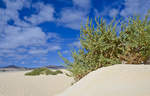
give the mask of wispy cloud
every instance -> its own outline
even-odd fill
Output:
[[[149,4],[150,6],[150,0],[125,0],[124,6],[126,7],[121,11],[120,15],[124,17],[129,16],[136,15],[140,15],[144,16],[150,8]]]
[[[46,58],[46,56],[49,52],[59,50],[61,49],[61,45],[60,47],[59,42],[61,39],[58,34],[50,32],[45,33],[39,26],[36,26],[39,24],[46,21],[52,21],[54,20],[53,13],[55,12],[54,8],[50,5],[46,5],[42,3],[37,3],[34,5],[32,5],[34,7],[37,8],[38,14],[31,15],[31,17],[25,19],[27,20],[25,21],[19,18],[19,10],[20,10],[24,7],[28,7],[28,9],[31,5],[31,4],[32,3],[25,0],[4,0],[4,1],[6,4],[6,8],[0,8],[0,27],[1,25],[0,32],[0,55],[2,59],[0,59],[1,64],[17,64],[22,62],[27,63],[34,63],[32,59],[34,58],[38,58],[37,61],[41,60],[42,63],[44,63],[47,61],[45,60],[42,62],[41,58]],[[8,24],[9,19],[14,21],[14,24],[10,25],[11,24]],[[58,41],[54,43],[53,42],[53,41]]]
[[[22,46],[26,47],[27,46],[34,45],[32,46],[36,45],[40,45],[46,42],[45,38],[46,36],[42,30],[40,28],[36,27],[27,28],[23,28],[11,26],[7,26],[7,29],[5,29],[5,35],[2,37],[4,37],[2,41],[1,42],[0,48],[16,48]]]
[[[109,16],[113,18],[114,17],[115,17],[119,14],[119,10],[114,8],[109,11]]]
[[[23,7],[27,5],[25,1],[23,0],[18,0],[14,1],[8,0],[3,1],[6,3],[6,7],[8,8],[4,9],[0,8],[0,19],[1,23],[0,21],[0,26],[2,26],[0,30],[0,33],[3,29],[4,30],[6,24],[7,26],[7,21],[10,20],[15,20],[14,24],[15,23],[17,25],[25,26],[29,26],[30,25],[25,22],[19,19],[19,15],[18,11],[22,9]]]
[[[81,44],[80,41],[76,41],[72,43],[71,46],[78,48],[81,48]]]
[[[100,12],[96,9],[94,9],[94,13],[96,17],[100,17],[98,16],[104,17],[108,17],[112,18],[118,16],[119,14],[119,9],[113,8],[109,6],[110,7],[105,7],[103,11]]]
[[[87,10],[90,9],[92,4],[90,3],[92,3],[91,0],[73,0],[73,3],[74,5]]]
[[[36,9],[37,10],[37,14],[30,15],[32,16],[30,17],[24,17],[24,19],[28,21],[29,23],[30,21],[33,25],[37,25],[44,22],[49,21],[54,21],[55,20],[54,15],[55,10],[54,9],[52,6],[53,5],[48,4],[46,5],[41,2],[37,2],[39,3],[32,4],[32,7]]]
[[[59,33],[51,32],[42,30],[41,26],[38,26],[42,23],[49,22],[56,24],[57,29],[60,26],[77,30],[79,31],[81,24],[82,22],[82,24],[86,23],[87,18],[89,15],[94,16],[92,15],[101,16],[106,16],[106,19],[109,19],[115,16],[121,17],[131,16],[135,14],[139,14],[143,16],[145,15],[150,8],[149,5],[150,5],[150,1],[148,0],[125,0],[123,1],[121,0],[114,4],[114,3],[108,6],[104,6],[103,10],[99,11],[101,10],[96,9],[96,7],[92,5],[93,1],[91,0],[71,0],[66,4],[70,4],[68,8],[68,5],[63,6],[63,8],[55,8],[55,4],[45,3],[41,2],[43,1],[38,1],[33,3],[32,0],[3,0],[6,6],[6,8],[0,8],[0,58],[0,63],[7,64],[13,64],[18,63],[25,64],[26,62],[31,63],[46,63],[48,59],[46,59],[48,54],[49,56],[51,51],[52,52],[59,50],[63,51],[63,53],[68,53],[67,48],[65,49],[66,51],[62,50],[66,44],[60,44],[63,40],[59,35]],[[33,9],[37,12],[30,12],[29,11],[30,15],[26,15],[21,17],[20,19],[21,14],[20,12],[23,8],[27,8],[28,10]],[[79,41],[75,41],[74,36],[72,41],[73,43],[69,46],[78,48],[82,47]],[[61,1],[62,3],[67,2],[69,1],[67,0],[58,0],[56,1]],[[8,20],[13,22],[12,24],[8,24]],[[60,16],[55,16],[56,14]],[[116,6],[118,7],[114,7],[114,5]]]
[[[58,25],[60,25],[73,29],[79,30],[81,25],[81,22],[84,23],[86,22],[87,18],[88,15],[90,11],[89,11],[91,7],[91,0],[73,0],[73,7],[65,8],[61,11],[60,16],[61,17],[57,19],[58,23]]]
[[[67,8],[63,10],[62,9],[61,15],[61,17],[62,18],[58,19],[58,24],[61,25],[62,25],[66,27],[74,29],[79,30],[81,25],[81,22],[85,23],[87,19],[87,13],[80,10],[73,9]]]

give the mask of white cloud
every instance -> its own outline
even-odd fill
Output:
[[[71,44],[72,46],[77,48],[81,48],[81,44],[80,41],[76,41]]]
[[[119,9],[111,8],[112,7],[107,7],[105,8],[104,9],[104,10],[100,12],[96,9],[94,9],[95,16],[97,17],[102,16],[103,17],[108,16],[112,18],[117,16],[119,13]]]
[[[31,45],[40,45],[45,43],[46,42],[45,39],[46,35],[42,31],[40,28],[36,27],[27,28],[23,28],[11,26],[7,26],[7,29],[5,31],[5,36],[2,41],[0,41],[1,42],[0,47],[1,48],[16,48],[22,46],[26,46],[24,47]]]
[[[119,14],[119,10],[115,9],[111,9],[109,12],[109,16],[111,17],[115,17]]]
[[[7,8],[5,9],[1,9],[0,7],[0,19],[1,23],[0,21],[0,26],[2,26],[2,28],[1,30],[0,28],[0,33],[3,28],[5,28],[5,25],[7,25],[7,21],[10,20],[14,20],[15,22],[14,21],[15,24],[21,26],[19,25],[24,26],[28,26],[30,25],[25,22],[19,19],[19,15],[18,11],[22,9],[23,7],[27,5],[25,1],[23,0],[13,0],[15,1],[11,0],[4,0],[4,1],[6,4]]]
[[[107,13],[107,11],[105,10],[102,12],[100,12],[96,9],[94,9],[94,15],[97,17],[101,16],[105,16]]]
[[[82,11],[78,10],[70,9],[71,8],[67,8],[63,10],[62,9],[61,15],[61,17],[62,18],[58,19],[58,23],[65,26],[66,27],[78,30],[80,29],[81,23],[85,23],[87,19],[86,13]]]
[[[81,26],[81,22],[83,24],[85,24],[90,11],[91,5],[91,0],[73,0],[73,7],[65,8],[61,11],[60,16],[61,17],[57,19],[58,23],[58,25],[60,25],[73,29],[79,30]]]
[[[120,15],[126,17],[126,16],[139,15],[143,15],[141,16],[145,15],[150,8],[150,0],[125,0],[124,6],[126,7],[121,11]]]
[[[51,51],[61,50],[60,49],[62,48],[58,45],[54,45],[50,46],[51,45],[47,46],[44,46],[47,48],[36,48],[34,47],[29,50],[28,53],[31,54],[35,55],[40,54],[46,54]]]
[[[6,2],[7,9],[16,10],[18,10],[22,8],[24,4],[25,0],[4,0],[5,4]]]
[[[0,39],[1,45],[0,43],[0,48],[17,48],[21,46],[26,47],[32,45],[32,46],[41,45],[47,44],[47,40],[53,38],[58,40],[59,38],[59,36],[54,33],[49,33],[48,35],[43,32],[40,27],[36,27],[36,26],[30,24],[23,21],[19,18],[19,14],[18,10],[20,10],[24,7],[28,7],[31,5],[30,2],[29,2],[25,0],[4,0],[4,1],[6,4],[6,9],[1,9],[0,7],[0,27],[1,25],[0,34]],[[31,22],[37,23],[46,21],[50,21],[54,19],[53,16],[54,9],[53,8],[51,5],[45,5],[42,3],[37,3],[32,5],[34,7],[38,10],[39,14],[37,15],[32,15],[31,18],[27,18],[30,19],[31,19]],[[6,23],[10,20],[14,20],[14,24],[17,26],[10,25]],[[32,21],[32,17],[35,17],[33,21]]]
[[[61,53],[66,54],[67,54],[71,51],[65,50]]]
[[[49,33],[48,35],[42,31],[39,27],[35,27],[23,28],[11,26],[7,26],[7,29],[5,31],[5,37],[4,35],[2,39],[0,39],[0,44],[1,42],[0,47],[2,49],[18,49],[15,51],[20,52],[26,52],[27,50],[23,49],[28,47],[35,48],[31,50],[29,50],[30,52],[28,53],[48,53],[46,52],[51,51],[60,50],[61,48],[57,42],[54,43],[56,44],[52,44],[54,40],[58,41],[62,39],[56,34],[54,33]],[[44,47],[41,49],[39,48]],[[48,39],[49,41],[49,42],[47,41]],[[22,47],[24,48],[19,48]]]
[[[91,0],[73,0],[74,5],[76,5],[80,7],[85,9],[89,9],[91,6]]]
[[[56,45],[54,46],[52,46],[47,49],[50,51],[60,50],[62,48],[60,46]]]
[[[37,9],[38,13],[39,14],[34,14],[30,17],[24,17],[24,19],[28,21],[29,23],[30,21],[33,25],[37,25],[46,21],[54,21],[55,20],[54,15],[55,10],[54,9],[51,5],[45,5],[42,3],[37,3],[32,5],[33,7],[33,8]]]
[[[112,18],[113,17],[120,16],[118,15],[125,17],[133,16],[135,15],[139,15],[143,17],[146,13],[147,15],[148,10],[150,10],[150,5],[149,7],[150,3],[150,0],[125,0],[123,4],[123,2],[119,2],[120,5],[119,5],[116,3],[112,4],[112,6],[108,6],[104,8],[104,10],[100,12],[96,9],[94,9],[95,15],[97,16],[101,16],[105,17],[105,16],[107,17],[108,16]],[[114,5],[116,5],[119,7],[117,8],[113,8]],[[124,7],[122,10],[121,5],[125,6]],[[106,17],[105,19],[107,19]]]
[[[23,60],[25,63],[29,63],[30,60],[31,62],[33,58],[39,58],[38,60],[39,62],[40,58],[45,58],[48,52],[53,51],[60,50],[61,48],[59,44],[60,39],[61,39],[58,34],[49,32],[48,33],[43,32],[41,28],[35,25],[46,21],[51,21],[54,19],[53,16],[54,10],[52,6],[50,5],[45,5],[42,3],[38,3],[42,5],[33,5],[36,9],[37,7],[38,14],[36,15],[32,15],[31,18],[27,18],[30,19],[32,24],[31,24],[24,21],[19,18],[19,13],[18,11],[22,9],[24,7],[28,7],[28,9],[31,5],[30,2],[29,2],[25,0],[6,0],[4,1],[6,4],[6,9],[4,9],[0,8],[0,27],[1,25],[0,32],[0,56],[4,59],[0,59],[0,62],[4,64],[15,64]],[[10,25],[7,23],[9,20],[13,20],[14,21],[14,25]],[[35,23],[32,19],[32,17],[35,17]],[[59,41],[54,43],[53,44],[54,41]]]
[[[58,43],[64,41],[64,39],[60,38],[61,37],[57,34],[53,32],[49,32],[47,35],[47,37],[46,37],[48,41],[50,38],[51,43],[52,42]]]
[[[44,54],[48,53],[48,50],[42,49],[36,49],[34,50],[29,50],[29,54]]]

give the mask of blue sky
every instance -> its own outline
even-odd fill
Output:
[[[14,64],[16,65],[29,67],[33,67],[49,65],[59,65],[63,63],[63,62],[57,53],[60,52],[69,59],[71,59],[70,54],[70,50],[74,48],[75,49],[80,47],[79,37],[80,33],[80,26],[82,21],[84,25],[88,17],[93,18],[96,16],[102,16],[109,22],[114,16],[118,18],[131,16],[135,14],[139,14],[143,16],[147,13],[148,9],[150,9],[150,0],[0,0],[0,66],[5,66]]]

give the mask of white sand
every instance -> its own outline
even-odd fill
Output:
[[[46,75],[34,76],[26,76],[23,74],[27,72],[25,71],[19,72],[8,72],[0,73],[0,96],[53,96],[54,94],[62,92],[65,89],[70,86],[73,79],[66,76],[62,74],[57,75],[55,76],[51,75],[45,76]]]
[[[55,96],[150,96],[150,65],[126,65],[122,64],[120,65],[116,65],[102,68],[90,73],[78,82],[60,94]]]

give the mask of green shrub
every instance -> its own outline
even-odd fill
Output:
[[[59,70],[53,71],[47,68],[37,68],[39,69],[34,69],[34,70],[25,74],[25,75],[29,75],[34,76],[43,74],[44,76],[44,74],[47,75],[53,75],[62,74],[63,72]]]
[[[47,70],[46,73],[46,75],[53,75],[62,74],[63,72],[59,70],[53,71]]]
[[[54,71],[58,74],[62,74],[63,72],[59,70]]]
[[[124,47],[124,52],[120,55],[120,59],[126,61],[127,64],[139,64],[143,63],[145,64],[148,59],[150,55],[150,20],[148,20],[149,16],[149,15],[150,14],[146,15],[144,19],[140,19],[140,17],[139,16],[131,18],[130,17],[126,23],[125,21],[126,25],[123,29],[122,27],[122,29],[120,33],[121,33],[120,36],[121,42],[122,40],[122,44]]]
[[[72,56],[74,60],[74,62],[73,63],[68,61],[68,60],[60,55],[65,62],[66,64],[67,69],[72,73],[71,76],[77,81],[79,80],[90,72],[95,70],[101,67],[121,63],[121,62],[118,58],[118,54],[121,54],[122,50],[118,47],[121,43],[117,37],[116,32],[116,25],[118,24],[114,24],[114,20],[110,25],[107,26],[105,21],[102,18],[99,23],[99,20],[96,20],[96,26],[92,25],[92,20],[89,24],[89,19],[86,24],[84,29],[83,25],[81,28],[80,41],[82,48],[77,51],[72,51]]]
[[[103,19],[99,20],[99,18],[94,20],[95,21],[92,25],[92,19],[89,23],[89,18],[86,25],[85,26],[81,26],[80,37],[80,42],[82,47],[77,51],[72,51],[72,56],[74,60],[75,61],[71,62],[65,58],[59,52],[60,57],[64,60],[66,69],[72,73],[69,76],[75,77],[73,78],[77,81],[79,80],[90,72],[102,67],[109,66],[115,64],[121,64],[123,60],[127,63],[133,64],[137,64],[144,63],[146,62],[149,56],[150,52],[150,20],[148,20],[148,15],[146,15],[144,19],[140,19],[136,16],[137,17],[130,18],[126,21],[120,22],[113,22],[116,20],[112,20],[111,24],[106,24],[106,23]],[[120,35],[118,37],[116,34],[119,30]],[[121,23],[121,27],[117,26]],[[94,23],[97,25],[95,27]]]

